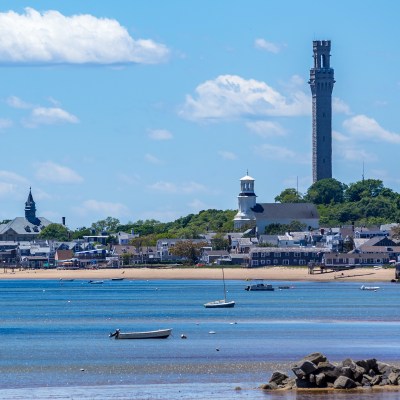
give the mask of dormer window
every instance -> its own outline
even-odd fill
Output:
[[[29,225],[25,226],[25,231],[27,232],[31,232],[31,230],[29,226],[27,226]]]
[[[34,226],[33,229],[34,232],[39,232],[39,230],[37,226]]]

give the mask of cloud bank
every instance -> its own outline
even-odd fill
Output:
[[[179,113],[181,117],[192,120],[213,120],[243,118],[259,118],[267,116],[290,116],[309,115],[311,112],[311,98],[298,88],[291,91],[289,97],[286,97],[265,83],[252,79],[247,80],[239,76],[233,75],[220,75],[216,79],[207,81],[199,85],[195,90],[195,96],[187,95],[185,103]]]
[[[98,18],[89,14],[66,16],[55,10],[46,11],[42,13],[28,7],[22,15],[12,11],[0,13],[0,63],[25,64],[110,64],[132,63],[154,64],[166,61],[170,50],[164,45],[149,39],[134,39],[129,35],[128,31],[115,20],[106,18]]]

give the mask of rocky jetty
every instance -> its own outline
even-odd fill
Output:
[[[290,377],[283,372],[277,371],[273,373],[268,383],[260,386],[261,389],[270,390],[286,390],[302,388],[303,389],[323,389],[328,388],[341,389],[370,388],[376,386],[382,387],[387,386],[400,386],[400,368],[386,363],[380,362],[375,359],[369,359],[357,361],[350,359],[346,359],[339,363],[332,363],[321,353],[313,353],[306,356],[292,367],[294,377]]]

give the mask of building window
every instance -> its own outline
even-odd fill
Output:
[[[282,264],[285,265],[289,265],[289,260],[288,259],[284,259],[283,261],[282,259]]]
[[[306,261],[304,260],[299,260],[299,265],[305,265],[306,263]]]
[[[278,264],[278,260],[276,259],[274,259],[273,262],[273,264],[277,265]]]
[[[296,257],[300,258],[301,256],[302,255],[298,252],[295,252],[294,255],[294,257]]]
[[[265,257],[265,253],[263,252],[259,254],[261,254],[261,257]]]
[[[304,252],[303,255],[304,257],[308,257],[308,252]]]
[[[252,266],[258,266],[258,260],[252,260]]]
[[[261,265],[265,265],[265,261],[263,258],[260,262]]]
[[[286,252],[285,251],[285,256],[288,257],[290,256],[290,253]]]
[[[274,252],[274,257],[279,257],[280,258],[281,257],[281,253],[279,252]]]
[[[266,260],[266,264],[269,265],[271,264],[271,260]]]

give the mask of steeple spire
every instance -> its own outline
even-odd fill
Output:
[[[37,224],[36,211],[36,206],[32,196],[31,187],[30,188],[30,189],[27,201],[25,203],[25,217],[29,222],[33,224]]]

